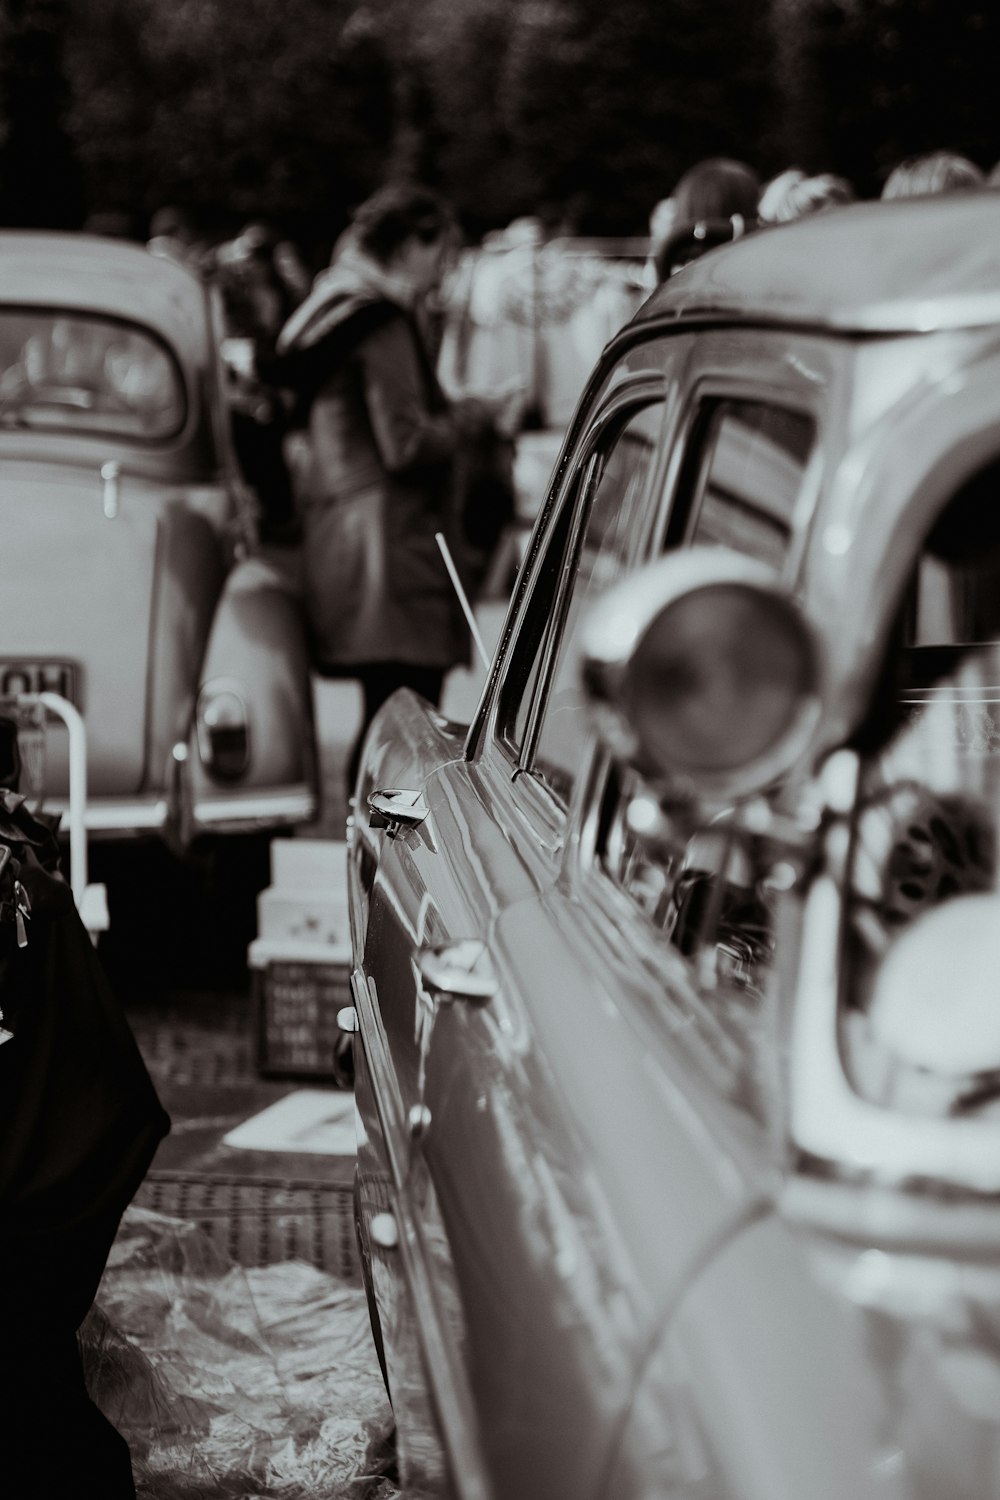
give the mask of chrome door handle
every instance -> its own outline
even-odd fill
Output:
[[[384,789],[370,793],[367,799],[369,811],[369,826],[373,828],[384,828],[393,833],[404,827],[416,827],[426,819],[430,810],[420,792],[403,789]]]
[[[110,520],[116,519],[119,513],[121,485],[121,464],[116,460],[110,460],[101,465],[100,476],[103,483],[102,497],[103,511],[106,518]]]
[[[424,990],[432,999],[461,1000],[476,1005],[485,1005],[498,993],[499,985],[487,947],[480,939],[468,939],[418,949],[414,961]]]

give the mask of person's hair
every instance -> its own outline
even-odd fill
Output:
[[[181,207],[165,205],[155,210],[152,215],[149,228],[150,238],[173,236],[193,239],[194,229],[190,215]]]
[[[685,224],[674,230],[654,252],[653,263],[658,285],[708,251],[739,238],[749,226],[740,214],[735,214],[726,219],[714,219]]]
[[[756,223],[756,207],[760,184],[757,174],[743,162],[727,158],[706,158],[683,173],[669,200],[661,200],[660,209],[670,202],[674,210],[668,221],[670,228],[662,239],[652,232],[650,249],[657,282],[661,283],[676,271],[711,248],[737,238]]]
[[[766,184],[761,194],[758,209],[759,223],[769,225],[787,222],[834,207],[852,203],[857,200],[853,187],[846,178],[832,173],[825,173],[809,176],[800,169],[792,168],[781,173]]]
[[[676,223],[680,225],[712,220],[728,219],[735,214],[751,222],[755,216],[761,181],[756,172],[744,162],[727,158],[708,158],[694,165],[683,174],[671,195],[676,207]]]
[[[429,189],[407,184],[389,184],[380,189],[359,206],[353,216],[353,228],[359,247],[384,265],[404,243],[414,237],[427,245],[452,232],[453,216],[444,201]]]
[[[985,186],[985,175],[981,169],[965,156],[949,151],[941,150],[905,159],[892,169],[885,181],[881,195],[882,199],[890,199],[928,194],[940,194]]]

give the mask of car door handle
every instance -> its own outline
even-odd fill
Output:
[[[403,789],[382,789],[369,794],[367,801],[369,812],[369,826],[373,828],[385,828],[392,834],[402,828],[416,827],[426,819],[430,810],[420,792]]]
[[[119,513],[121,489],[121,478],[122,470],[120,462],[116,460],[110,460],[102,464],[100,474],[103,486],[102,491],[102,502],[104,516],[110,520],[116,519]]]
[[[480,939],[468,939],[455,942],[424,947],[418,950],[415,956],[416,967],[425,991],[433,998],[460,1000],[476,1005],[485,1005],[497,994],[499,985],[487,947]]]

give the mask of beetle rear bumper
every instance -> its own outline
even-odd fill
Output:
[[[318,810],[316,793],[306,782],[294,786],[237,791],[195,801],[192,811],[191,834],[252,832],[259,829],[295,826],[314,819]],[[103,839],[164,836],[176,828],[176,814],[169,799],[161,793],[120,799],[102,797],[88,800],[83,821],[89,836]],[[68,809],[64,799],[52,799],[44,804],[44,812],[60,816],[60,832],[68,832]]]

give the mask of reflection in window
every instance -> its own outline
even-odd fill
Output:
[[[173,435],[182,425],[185,408],[184,390],[178,368],[165,347],[151,335],[134,326],[77,313],[0,309],[0,425],[154,439]]]
[[[593,470],[588,492],[582,497],[584,512],[573,568],[574,576],[542,717],[532,768],[563,803],[568,803],[586,745],[589,719],[580,679],[580,638],[587,605],[623,573],[640,520],[648,481],[655,459],[663,405],[656,403],[632,415]]]
[[[845,1049],[856,1084],[876,1101],[923,1113],[961,1114],[1000,1098],[1000,1027],[996,1026],[995,975],[985,947],[979,958],[941,926],[941,915],[954,902],[951,920],[971,918],[971,932],[992,933],[1000,920],[1000,638],[1000,520],[994,500],[996,469],[969,484],[941,517],[920,560],[894,635],[880,698],[873,715],[872,749],[863,757],[847,901],[849,924],[848,967],[842,996]],[[931,965],[941,960],[948,970],[932,994]]]
[[[785,409],[726,399],[712,405],[701,443],[700,466],[693,499],[690,540],[700,544],[721,544],[781,569],[792,530],[792,517],[816,433],[812,418]]]
[[[773,1060],[764,1026],[764,995],[774,957],[773,908],[781,878],[773,857],[739,829],[731,812],[696,827],[681,817],[675,822],[663,815],[635,772],[612,764],[605,783],[595,853],[598,867],[641,913],[653,935],[684,960],[691,992],[704,1002],[697,1015],[730,1100],[760,1119],[765,1119]]]
[[[536,574],[518,645],[501,694],[499,730],[501,737],[515,754],[519,754],[524,743],[528,719],[535,697],[541,670],[543,647],[559,594],[573,508],[571,503],[565,503],[548,533],[539,570]]]

